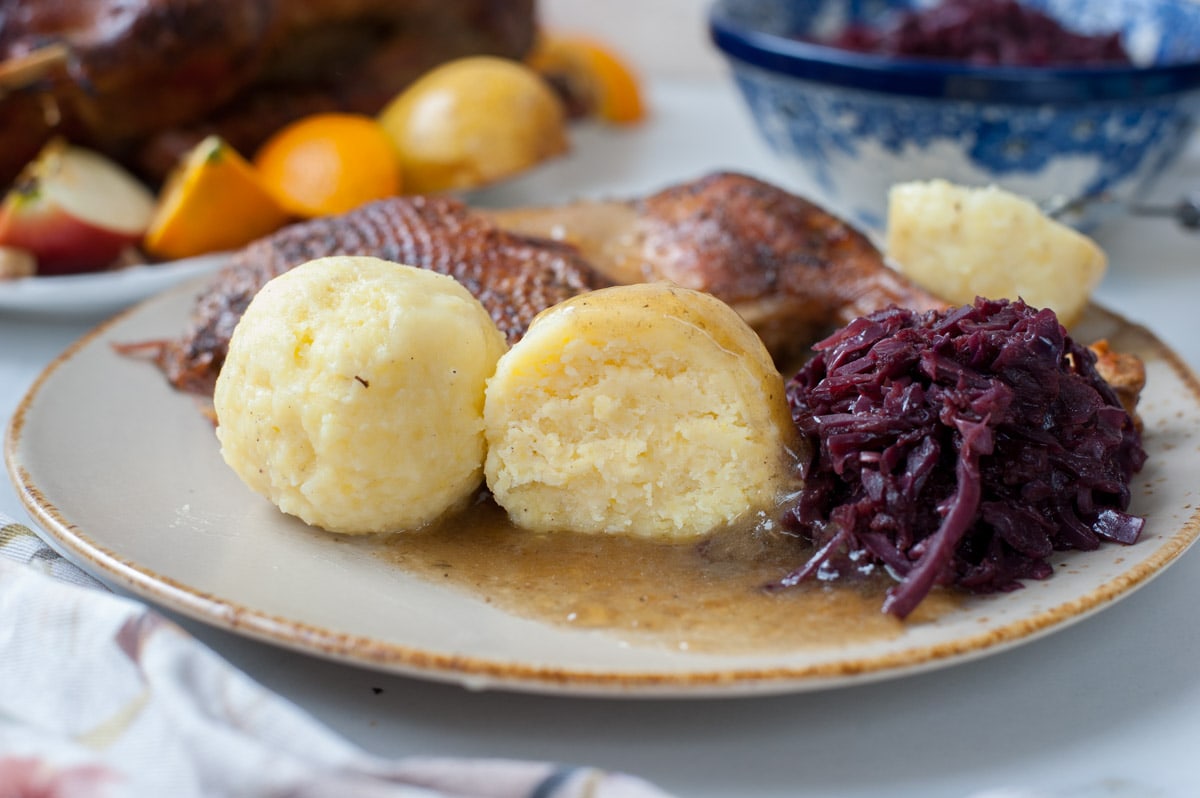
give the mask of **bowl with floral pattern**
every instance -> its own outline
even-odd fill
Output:
[[[898,182],[941,178],[965,185],[997,185],[1041,202],[1103,195],[1110,202],[1137,202],[1189,143],[1200,111],[1200,2],[1189,0],[887,0],[715,0],[709,11],[709,30],[764,140],[791,168],[797,188],[870,230],[885,225],[888,189]],[[1084,215],[1072,220],[1086,228],[1097,221]],[[1120,57],[1098,55],[1116,44]],[[1059,60],[1077,51],[1086,52],[1069,63]]]

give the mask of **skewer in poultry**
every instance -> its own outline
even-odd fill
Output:
[[[582,202],[565,206],[497,212],[473,211],[454,199],[413,196],[382,200],[341,216],[317,219],[281,230],[237,253],[198,298],[189,327],[180,339],[128,346],[126,352],[149,351],[176,388],[210,395],[236,323],[258,289],[274,276],[311,259],[334,254],[371,255],[448,274],[459,280],[480,300],[513,344],[538,312],[575,294],[612,284],[666,280],[715,295],[735,308],[757,331],[778,361],[787,362],[825,330],[891,304],[923,310],[945,305],[890,268],[868,238],[814,204],[758,179],[734,173],[718,173],[637,199]]]

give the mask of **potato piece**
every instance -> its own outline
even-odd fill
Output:
[[[480,302],[449,276],[367,257],[332,257],[310,261],[271,280],[254,298],[236,328],[213,395],[222,455],[231,468],[254,490],[268,497],[283,511],[329,531],[350,534],[396,531],[423,526],[468,499],[481,484],[484,454],[483,409],[485,383],[507,344]]]
[[[1033,202],[996,187],[969,188],[938,180],[898,184],[890,190],[885,251],[901,270],[919,284],[952,303],[972,303],[976,297],[1022,299],[1032,306],[1052,308],[1068,328],[1080,318],[1094,289],[1104,275],[1107,261],[1104,252],[1087,236],[1044,215]]]
[[[523,339],[502,358],[487,388],[484,414],[488,448],[485,470],[488,487],[516,524],[532,530],[613,533],[684,539],[773,507],[789,480],[797,435],[784,394],[784,382],[759,338],[727,304],[697,291],[657,283],[620,286],[580,295],[539,314]]]
[[[523,63],[492,56],[471,56],[450,61],[426,73],[392,100],[379,115],[379,120],[398,151],[405,190],[412,193],[432,193],[480,187],[514,175],[568,150],[566,109],[547,82]]]
[[[18,279],[35,275],[37,270],[36,258],[27,250],[16,247],[4,246],[0,245],[0,280]]]

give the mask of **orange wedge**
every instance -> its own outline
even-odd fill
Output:
[[[398,194],[401,188],[400,165],[390,137],[374,118],[350,113],[320,113],[298,120],[278,131],[263,144],[254,156],[253,162],[266,186],[282,205],[297,215],[309,217],[344,213],[365,203]]]
[[[289,220],[289,215],[267,190],[252,166],[229,145],[217,136],[209,136],[194,147],[183,159],[162,190],[154,215],[143,242],[146,251],[157,258],[174,259],[238,248],[279,228]]]
[[[568,105],[578,115],[596,117],[609,123],[628,124],[641,120],[646,113],[639,80],[629,65],[607,45],[586,36],[551,33],[542,35],[526,59],[526,63],[542,75],[564,95]]]

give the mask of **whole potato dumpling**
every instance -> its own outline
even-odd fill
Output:
[[[482,417],[485,385],[507,343],[481,304],[454,278],[369,257],[329,257],[308,262],[269,281],[253,299],[234,332],[213,396],[222,456],[244,482],[288,513],[332,532],[358,534],[411,529],[426,524],[467,499],[481,484],[485,445]]]
[[[692,538],[774,506],[789,482],[797,434],[786,402],[783,381],[761,341],[735,311],[715,297],[696,291],[660,283],[620,286],[582,294],[539,314],[524,337],[502,357],[488,384],[484,411],[488,449],[485,470],[487,485],[515,523],[530,530],[620,533],[659,538]]]

